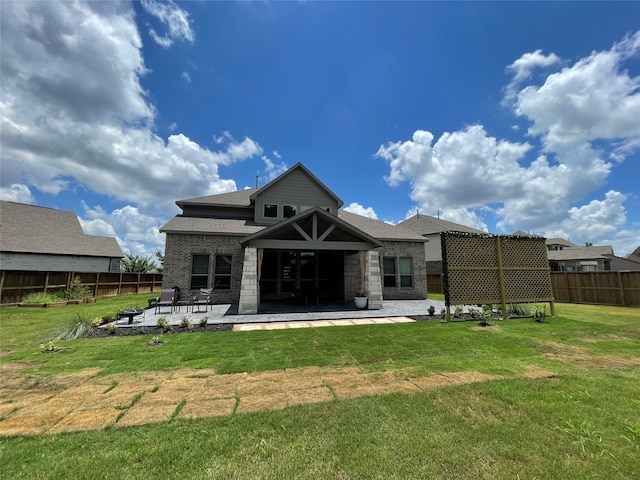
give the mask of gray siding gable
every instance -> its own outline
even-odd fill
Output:
[[[295,207],[297,213],[301,213],[303,210],[317,206],[325,209],[334,214],[337,213],[343,202],[303,165],[298,163],[268,184],[258,190],[251,196],[251,200],[255,202],[255,222],[262,224],[272,224],[284,219],[284,206]],[[265,217],[264,212],[265,204],[277,205],[277,217]]]

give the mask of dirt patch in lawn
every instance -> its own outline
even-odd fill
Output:
[[[335,401],[371,395],[433,391],[444,387],[513,378],[556,379],[555,372],[528,364],[523,370],[502,376],[475,371],[440,372],[424,376],[409,368],[370,373],[358,367],[316,366],[252,373],[218,374],[212,369],[185,369],[163,372],[144,372],[98,376],[100,368],[86,369],[75,373],[38,379],[23,377],[22,371],[35,365],[31,362],[18,362],[0,366],[0,436],[20,436],[91,430],[169,421],[175,418],[192,418],[275,410],[297,405]],[[600,356],[591,355],[586,350],[548,341],[542,355],[546,358],[573,365],[577,369],[622,367],[640,365],[640,357]],[[478,420],[496,412],[478,411]],[[467,406],[475,411],[481,408],[475,404]]]

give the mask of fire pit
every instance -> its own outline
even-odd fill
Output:
[[[132,324],[133,322],[133,318],[137,316],[142,315],[144,316],[145,311],[143,309],[139,308],[132,307],[127,309],[122,310],[117,313],[119,321],[122,318],[128,318],[128,324]]]

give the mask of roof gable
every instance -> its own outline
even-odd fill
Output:
[[[272,248],[276,247],[306,249],[313,250],[332,249],[358,250],[378,247],[382,245],[377,239],[319,207],[314,207],[300,214],[266,228],[245,238],[240,242],[244,245]]]
[[[338,209],[345,203],[336,195],[308,169],[303,164],[299,162],[298,163],[270,182],[256,191],[251,195],[250,199],[254,201],[261,195],[268,191],[275,186],[287,180],[287,178],[291,176],[295,173],[301,172],[306,176],[314,183],[337,203]]]

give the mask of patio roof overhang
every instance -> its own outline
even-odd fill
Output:
[[[305,250],[368,250],[382,246],[381,242],[350,224],[319,207],[314,207],[299,214],[242,239],[241,243],[242,247],[251,246],[259,248]]]

